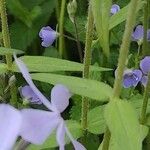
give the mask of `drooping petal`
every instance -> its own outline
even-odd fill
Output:
[[[148,80],[148,76],[143,76],[141,80],[142,85],[145,87],[146,87]]]
[[[146,56],[145,58],[140,61],[140,67],[142,71],[144,74],[148,74],[149,71],[150,73],[150,56]]]
[[[135,30],[132,34],[132,39],[133,41],[137,41],[141,39],[143,39],[144,34],[143,36],[144,32],[143,34],[144,30],[142,25],[137,25],[139,26],[136,26]]]
[[[141,70],[137,69],[136,69],[134,70],[133,71],[133,85],[134,87],[137,86],[137,85],[141,79],[142,78],[142,74]]]
[[[59,145],[59,150],[64,150],[65,148],[65,130],[64,121],[62,120],[57,129],[56,137],[58,145]]]
[[[23,122],[21,128],[20,134],[24,140],[25,140],[34,144],[42,144],[52,132],[58,125],[60,121],[61,118],[60,118],[59,114],[58,114],[54,112],[50,112],[41,110],[29,109],[24,109],[20,111],[22,112],[21,113],[23,118]]]
[[[63,112],[69,104],[69,98],[71,97],[71,93],[70,92],[64,85],[58,84],[54,86],[51,92],[51,104],[56,107],[59,112]]]
[[[51,104],[47,99],[37,88],[34,84],[32,80],[28,70],[26,66],[21,60],[16,57],[16,55],[14,55],[15,61],[18,67],[24,78],[34,92],[37,96],[42,102],[49,110],[55,111]]]
[[[67,135],[70,139],[75,149],[76,150],[86,150],[86,148],[80,143],[73,138],[66,125],[64,123],[66,132]]]
[[[111,8],[111,14],[113,15],[116,14],[119,10],[120,12],[120,6],[116,4],[113,4]]]
[[[0,104],[0,150],[8,150],[12,149],[13,145],[14,145],[17,138],[19,134],[19,132],[21,125],[22,118],[20,112],[11,106],[9,105],[4,104]]]
[[[53,44],[53,43],[57,37],[57,32],[52,29],[51,27],[47,26],[48,27],[44,27],[40,30],[39,35],[42,39],[43,40],[42,45],[44,47],[48,47]]]

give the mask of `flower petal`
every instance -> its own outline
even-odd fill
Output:
[[[29,109],[25,109],[21,110],[23,121],[21,129],[20,134],[24,140],[25,140],[34,144],[42,144],[46,139],[58,125],[60,121],[60,116],[54,112],[50,112],[41,110]]]
[[[143,76],[141,80],[142,85],[145,87],[146,87],[148,80],[148,76]]]
[[[59,150],[64,150],[65,148],[65,130],[64,121],[62,120],[57,129],[56,137],[58,145],[59,145]]]
[[[63,112],[69,104],[69,98],[71,97],[71,93],[70,92],[64,85],[58,84],[54,86],[51,92],[51,104],[56,107],[59,112]]]
[[[144,32],[143,34],[144,30],[142,25],[137,25],[139,26],[136,26],[135,30],[132,34],[132,39],[133,41],[137,41],[141,39],[143,39],[144,34],[143,36]]]
[[[66,132],[67,135],[70,139],[75,149],[76,150],[86,150],[86,148],[80,143],[73,138],[70,132],[65,124],[64,123]]]
[[[113,15],[116,14],[119,10],[120,12],[120,6],[116,4],[113,4],[111,8],[111,14]]]
[[[148,74],[149,71],[150,73],[150,56],[146,56],[145,58],[140,61],[140,67],[144,74]]]
[[[57,37],[57,32],[52,29],[51,27],[47,26],[48,27],[44,27],[40,30],[39,35],[42,39],[43,40],[42,45],[44,47],[48,47],[53,44],[54,41]]]
[[[26,66],[21,60],[16,57],[16,55],[14,55],[15,61],[18,67],[24,78],[34,92],[37,96],[42,102],[49,110],[55,111],[53,107],[52,108],[50,101],[49,103],[49,99],[48,101],[47,99],[37,88],[34,84],[32,80],[28,70]]]
[[[20,88],[20,92],[21,96],[27,99],[30,99],[33,95],[33,90],[29,87],[31,86],[26,85]]]
[[[0,150],[8,150],[12,149],[13,146],[19,134],[19,132],[21,124],[22,118],[20,112],[11,106],[9,105],[4,104],[0,104]]]

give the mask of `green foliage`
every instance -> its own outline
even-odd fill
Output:
[[[39,150],[49,148],[57,147],[58,145],[56,141],[56,133],[54,132],[53,131],[52,135],[50,135],[48,139],[45,141],[43,145],[39,146],[34,145],[30,145],[27,149],[28,150]],[[66,120],[67,126],[68,128],[71,133],[75,139],[77,139],[81,137],[83,133],[82,132],[80,124],[77,122],[72,120],[68,120],[67,122]],[[66,138],[66,143],[68,144],[70,141],[67,136]]]
[[[96,28],[98,35],[100,43],[100,44],[102,47],[104,53],[108,58],[110,54],[109,45],[109,24],[110,14],[111,2],[112,4],[111,0],[93,0],[91,1],[94,18],[94,22],[95,21]]]
[[[115,141],[116,146],[115,147],[117,146],[116,150],[118,149],[125,150],[141,150],[142,146],[142,141],[140,135],[141,130],[140,129],[140,125],[135,111],[128,102],[121,100],[116,100],[112,101],[106,106],[105,111],[105,115],[106,123],[108,126],[111,133],[111,136]]]
[[[53,84],[61,84],[65,85],[69,88],[72,93],[88,97],[92,99],[98,100],[101,101],[108,101],[110,96],[112,95],[112,88],[108,85],[104,83],[93,80],[90,80],[77,77],[69,76],[60,75],[56,74],[44,73],[33,73],[35,74],[31,74],[32,78],[32,79],[48,83]]]
[[[7,54],[13,55],[14,53],[17,54],[23,54],[24,52],[20,50],[16,49],[7,48],[3,47],[0,47],[0,55],[9,55]]]
[[[38,56],[24,56],[20,58],[23,60],[23,61],[27,66],[31,72],[48,72],[65,71],[82,71],[83,69],[83,64],[71,61],[55,58],[50,57]],[[99,67],[93,66],[91,66],[91,71],[110,71],[111,69]],[[17,70],[16,66],[14,69],[15,70]]]

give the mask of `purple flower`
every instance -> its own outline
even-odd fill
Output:
[[[146,56],[145,58],[140,61],[140,67],[143,73],[147,75],[148,73],[149,71],[150,73],[150,56]]]
[[[137,25],[133,33],[132,34],[132,41],[136,41],[143,40],[144,34],[144,29],[142,25],[138,25],[138,27]],[[147,40],[150,41],[150,28],[147,32]]]
[[[141,71],[136,69],[137,70],[132,70],[128,69],[124,71],[123,80],[123,84],[124,88],[128,88],[134,86],[132,87],[136,87],[140,80],[141,80],[142,76],[142,72]]]
[[[141,80],[142,85],[145,87],[146,87],[148,80],[148,76],[146,76],[144,75]]]
[[[30,86],[27,85],[22,87],[19,89],[21,95],[23,99],[27,100],[32,103],[37,104],[42,104],[42,103],[38,97],[33,91],[30,87]]]
[[[4,104],[0,104],[0,149],[3,150],[8,150],[12,149],[13,146],[16,140],[19,135],[19,133],[22,121],[22,117],[20,112],[11,106],[9,105]]]
[[[64,86],[59,84],[54,86],[51,92],[51,104],[49,101],[37,88],[34,84],[28,71],[28,70],[23,62],[15,57],[14,55],[15,61],[21,72],[23,76],[29,85],[32,90],[41,101],[50,111],[31,109],[16,110],[16,109],[9,105],[3,104],[0,105],[0,122],[1,120],[0,127],[0,149],[5,150],[13,149],[12,148],[18,136],[20,136],[25,140],[34,144],[42,144],[52,132],[55,128],[56,130],[56,137],[60,150],[64,150],[65,142],[65,134],[69,137],[75,149],[76,150],[86,150],[82,144],[81,144],[73,138],[66,125],[60,113],[64,111],[69,104],[69,99],[71,95],[68,89]],[[26,89],[24,94],[27,95],[28,92],[27,93]],[[30,90],[29,91],[29,92],[33,93]]]
[[[58,35],[58,33],[51,28],[52,27],[47,26],[45,27],[44,27],[40,30],[39,35],[41,37],[42,41],[41,45],[44,47],[48,47],[51,46],[57,37]]]
[[[112,15],[116,14],[119,10],[120,12],[120,6],[116,4],[113,4],[110,11]]]

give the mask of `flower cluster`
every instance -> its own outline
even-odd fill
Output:
[[[60,113],[61,113],[66,109],[69,104],[69,99],[71,96],[71,94],[68,89],[64,86],[59,84],[55,86],[54,87],[51,92],[51,102],[40,92],[34,84],[29,73],[27,68],[23,62],[15,56],[14,57],[17,65],[22,74],[29,86],[26,86],[21,89],[22,93],[22,95],[26,97],[27,96],[32,101],[37,100],[41,102],[47,107],[49,111],[40,110],[34,109],[24,109],[20,110],[20,111],[9,105],[5,104],[1,104],[0,107],[0,122],[1,120],[0,129],[0,149],[5,150],[13,149],[12,148],[18,136],[21,136],[24,140],[37,145],[42,144],[52,132],[52,131],[56,129],[56,137],[58,145],[60,150],[64,150],[65,144],[65,134],[69,137],[75,149],[76,150],[85,150],[84,146],[74,139],[68,129],[63,118],[62,118]]]
[[[140,69],[127,69],[124,71],[123,80],[123,87],[126,88],[132,87],[136,87],[139,82],[140,82],[144,85],[142,86],[146,86],[148,79],[148,74],[150,71],[150,56],[146,56],[145,58],[140,61]]]

